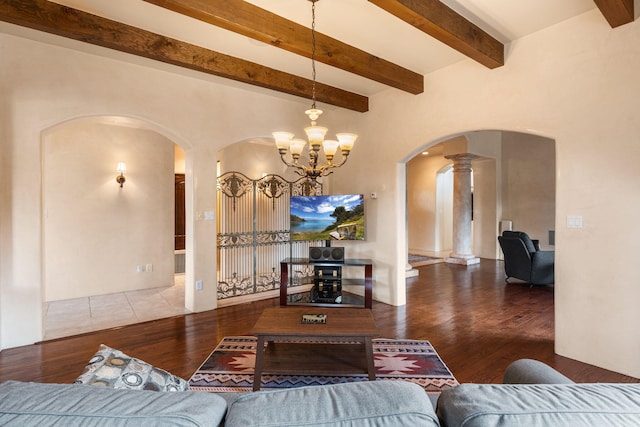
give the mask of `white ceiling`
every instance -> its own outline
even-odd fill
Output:
[[[467,58],[461,54],[365,0],[319,0],[316,4],[316,30],[423,75]],[[311,65],[309,59],[139,0],[54,0],[58,3],[237,57],[304,77],[311,78]],[[595,8],[594,0],[441,0],[447,5],[505,44]],[[317,63],[317,81],[368,96],[387,88],[381,84],[323,64]],[[311,3],[307,0],[245,0],[310,28],[311,22]]]

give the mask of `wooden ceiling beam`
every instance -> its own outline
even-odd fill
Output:
[[[45,0],[0,0],[0,20],[25,27],[147,58],[217,76],[305,98],[311,98],[313,81],[307,79],[177,40],[61,5]],[[360,112],[368,112],[368,97],[316,82],[316,97],[318,101]]]
[[[499,67],[504,65],[504,45],[500,42],[438,0],[368,0],[372,3],[467,56],[491,69]]]
[[[634,21],[635,18],[634,13],[634,0],[593,0],[611,27],[614,28]]]
[[[312,50],[311,30],[304,26],[288,20],[243,0],[143,0],[150,3],[269,44],[276,47],[310,58]],[[316,60],[323,63],[413,94],[418,94],[424,92],[424,77],[421,75],[323,34],[316,32]]]

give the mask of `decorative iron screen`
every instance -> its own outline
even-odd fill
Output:
[[[306,257],[310,246],[317,246],[319,242],[290,241],[290,224],[289,199],[291,195],[322,194],[322,185],[318,184],[314,187],[305,177],[291,183],[278,175],[267,175],[255,181],[238,172],[227,172],[218,177],[217,182],[218,229],[217,240],[218,272],[218,300],[277,290],[280,286],[280,260],[289,257]],[[313,270],[305,271],[303,269],[292,273],[292,286],[307,284],[307,278],[313,276]]]

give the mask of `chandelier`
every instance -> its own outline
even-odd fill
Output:
[[[280,131],[272,133],[282,161],[289,167],[294,167],[296,173],[311,180],[315,184],[317,178],[329,175],[336,168],[344,165],[358,135],[350,133],[336,133],[337,140],[325,140],[324,137],[328,130],[326,127],[317,126],[317,119],[324,112],[316,107],[316,78],[315,57],[316,53],[315,10],[315,3],[320,0],[309,0],[312,4],[312,18],[311,33],[312,49],[311,53],[312,75],[312,102],[311,109],[305,111],[312,125],[304,129],[309,143],[308,155],[309,159],[308,165],[298,163],[307,141],[295,138],[293,133]],[[339,146],[343,158],[337,163],[333,163],[333,159]],[[322,146],[326,163],[320,164],[320,147]],[[290,160],[287,159],[287,152],[290,152]]]

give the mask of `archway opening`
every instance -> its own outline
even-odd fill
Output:
[[[445,175],[453,162],[446,158],[460,154],[470,154],[474,156],[472,163],[473,192],[472,215],[472,241],[473,253],[480,258],[501,259],[497,237],[501,221],[509,220],[515,229],[525,231],[539,239],[543,248],[553,249],[551,238],[555,225],[555,141],[541,136],[508,131],[474,131],[451,137],[420,147],[406,163],[407,252],[444,257],[451,248],[446,236],[451,232],[450,208],[449,203],[452,187]]]
[[[156,127],[137,119],[108,116],[76,118],[43,131],[42,193],[43,197],[43,264],[44,338],[49,339],[185,313],[185,285],[175,288],[174,215],[174,179],[176,168],[176,142]],[[122,161],[127,165],[122,188],[116,180],[116,165]]]

